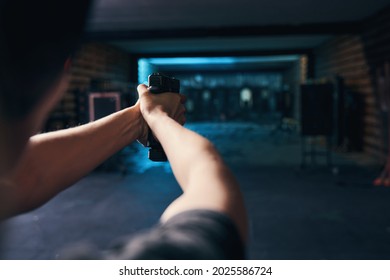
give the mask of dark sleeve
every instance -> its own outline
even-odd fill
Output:
[[[163,224],[159,224],[147,231],[140,233],[130,241],[125,242],[115,248],[117,249],[111,252],[111,258],[120,259],[182,259],[186,260],[193,259],[245,259],[245,253],[244,245],[240,237],[237,229],[235,225],[228,216],[218,212],[209,210],[191,210],[176,215]]]

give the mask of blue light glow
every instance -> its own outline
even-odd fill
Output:
[[[176,58],[152,58],[147,60],[152,64],[159,65],[178,65],[197,64],[232,64],[235,62],[234,58],[228,57],[215,58],[197,57],[180,57]]]
[[[291,55],[285,56],[275,56],[253,57],[184,57],[162,58],[152,58],[146,59],[150,64],[159,65],[177,65],[198,64],[223,64],[246,63],[250,63],[273,62],[282,62],[295,61],[299,59],[299,55]]]
[[[179,66],[188,65],[213,65],[217,66],[226,65],[232,65],[233,68],[235,64],[252,64],[280,62],[289,62],[298,61],[301,57],[298,55],[280,55],[278,56],[268,56],[246,57],[186,57],[148,58],[143,58],[139,59],[139,83],[145,83],[149,74],[156,71],[161,67],[168,66],[174,67],[175,65]]]

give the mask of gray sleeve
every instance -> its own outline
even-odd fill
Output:
[[[114,259],[192,259],[245,259],[245,248],[236,227],[229,217],[221,213],[209,210],[192,210],[178,214],[170,219],[165,223],[157,225],[151,229],[140,233],[130,240],[123,241],[107,254],[109,258]]]

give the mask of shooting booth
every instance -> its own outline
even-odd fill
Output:
[[[301,85],[301,128],[302,156],[301,167],[305,168],[308,164],[313,165],[317,164],[320,157],[325,158],[328,166],[332,167],[332,156],[331,152],[332,148],[332,139],[334,128],[335,119],[334,108],[334,96],[335,88],[333,83],[327,82],[328,83],[314,84],[305,84]]]
[[[94,121],[118,111],[121,110],[121,92],[88,92],[89,122]]]

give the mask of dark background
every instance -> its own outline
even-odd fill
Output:
[[[248,247],[248,257],[254,259],[388,259],[390,255],[390,193],[388,187],[373,185],[373,181],[380,173],[386,161],[388,146],[387,112],[382,110],[384,103],[378,81],[385,78],[384,69],[390,58],[390,9],[388,1],[365,1],[361,0],[331,1],[305,0],[213,1],[97,0],[89,18],[85,41],[74,59],[70,84],[66,94],[50,116],[45,130],[49,131],[76,126],[89,121],[88,95],[92,92],[120,92],[122,107],[131,106],[136,100],[136,87],[151,72],[160,71],[181,79],[182,93],[187,94],[188,127],[210,138],[238,178],[244,194],[250,220],[250,241]],[[147,160],[145,150],[136,143],[127,147],[74,186],[37,210],[11,219],[6,224],[6,241],[2,257],[6,259],[61,259],[63,249],[71,244],[92,244],[100,249],[108,248],[118,236],[133,234],[156,223],[163,210],[180,192],[167,163],[153,163]],[[245,87],[252,93],[251,102],[242,102],[241,93]],[[314,128],[315,132],[305,130],[305,123]],[[311,92],[307,99],[304,92]]]

